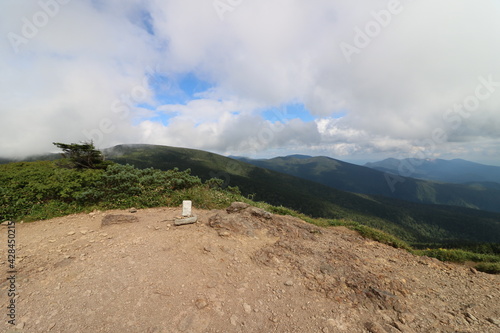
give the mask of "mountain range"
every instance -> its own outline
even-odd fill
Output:
[[[384,163],[370,165],[383,165],[387,167],[377,169],[370,167],[357,165],[326,157],[313,157],[293,155],[268,159],[250,159],[242,157],[234,157],[241,161],[271,170],[284,173],[319,183],[339,190],[374,195],[381,195],[386,197],[420,203],[458,206],[491,211],[500,212],[500,183],[493,182],[500,171],[500,167],[492,167],[461,160],[440,163],[433,174],[431,167],[427,164],[427,175],[437,178],[445,173],[446,165],[450,165],[450,177],[454,174],[454,179],[458,179],[458,174],[464,174],[468,170],[465,166],[473,165],[475,171],[488,170],[488,172],[479,173],[475,180],[473,171],[469,172],[463,184],[447,183],[440,181],[419,179],[401,176],[397,171],[399,164],[396,160],[388,160]]]
[[[443,182],[465,184],[481,184],[498,189],[500,188],[500,167],[485,165],[468,161],[461,159],[446,160],[440,159],[398,159],[390,158],[382,161],[364,164],[367,167],[384,172],[406,175],[415,178],[438,181]]]

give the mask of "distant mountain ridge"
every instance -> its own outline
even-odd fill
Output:
[[[384,172],[388,172],[401,175],[415,178],[461,184],[474,183],[495,183],[500,184],[500,167],[485,165],[460,159],[447,160],[439,159],[399,159],[389,158],[378,162],[368,163],[364,165],[370,168]]]
[[[397,199],[428,204],[440,204],[474,208],[484,210],[500,212],[500,188],[497,184],[478,181],[466,184],[458,184],[424,180],[411,177],[403,177],[394,171],[401,164],[397,159],[386,160],[385,168],[377,169],[361,166],[322,156],[307,158],[296,158],[290,156],[267,159],[256,159],[240,158],[239,160],[264,168],[309,180],[340,190],[371,195],[380,195]],[[467,178],[468,181],[475,178]]]

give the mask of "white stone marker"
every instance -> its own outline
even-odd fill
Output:
[[[190,200],[184,200],[183,203],[182,216],[191,216],[192,201]]]

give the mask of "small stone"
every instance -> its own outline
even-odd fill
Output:
[[[71,236],[75,234],[75,231],[71,231],[66,234],[69,236]]]
[[[320,266],[320,272],[323,274],[327,275],[335,273],[335,271],[334,267],[328,264],[324,264]]]
[[[25,323],[24,322],[20,322],[17,326],[16,324],[16,329],[23,329],[25,327]]]
[[[465,317],[466,315],[466,318],[471,320],[472,321],[477,321],[478,319],[473,315],[469,312],[466,312]]]
[[[490,318],[487,319],[489,322],[500,327],[500,319],[490,317]]]
[[[366,329],[371,333],[387,333],[387,332],[379,323],[373,322],[368,322],[366,325]]]
[[[195,302],[196,307],[201,310],[202,309],[207,307],[208,305],[208,303],[206,299],[200,299],[202,298],[198,299]]]
[[[82,235],[86,235],[88,231],[86,230],[80,230],[80,232]]]
[[[208,246],[205,246],[204,249],[205,252],[212,252],[212,248]]]
[[[289,280],[284,283],[286,286],[293,286],[294,285],[293,281]]]
[[[230,319],[231,324],[234,326],[238,325],[237,324],[238,318],[236,315],[232,315]]]
[[[198,219],[197,216],[193,216],[193,217],[184,218],[176,220],[174,223],[175,226],[185,225],[189,224],[193,224],[197,222]]]
[[[137,211],[137,209],[133,207],[129,209],[129,212],[132,213],[136,213]]]
[[[244,303],[243,306],[245,312],[247,313],[251,313],[252,311],[252,309],[250,305],[246,303]]]
[[[330,317],[327,321],[327,324],[331,327],[336,328],[337,326],[337,321],[335,319],[331,318]]]
[[[219,231],[218,234],[220,237],[226,237],[230,236],[230,233],[227,231]]]

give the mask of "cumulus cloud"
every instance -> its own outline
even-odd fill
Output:
[[[499,8],[495,1],[363,0],[354,2],[345,0],[257,0],[236,2],[193,0],[77,1],[49,0],[22,2],[8,0],[0,3],[0,71],[0,156],[32,154],[50,150],[52,141],[80,141],[92,138],[102,147],[120,143],[141,142],[193,147],[229,154],[262,154],[282,147],[286,152],[317,153],[346,158],[378,157],[415,154],[431,156],[466,157],[492,161],[499,152],[500,114],[500,44],[496,42],[500,33]],[[185,101],[169,99],[180,87],[175,80],[189,73],[210,86],[204,91],[188,94]],[[299,103],[304,105],[314,121],[289,118],[268,119],[263,112]],[[160,78],[174,81],[173,85],[155,82]],[[468,110],[455,107],[468,103]]]

